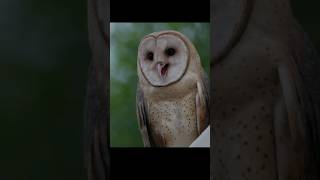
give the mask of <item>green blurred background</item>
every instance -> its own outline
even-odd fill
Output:
[[[209,38],[210,28],[209,23],[111,23],[110,30],[111,33],[110,42],[111,49],[110,50],[110,98],[110,138],[111,147],[142,147],[143,145],[137,122],[136,111],[136,100],[135,100],[137,80],[137,70],[136,66],[137,60],[137,50],[141,39],[146,35],[156,31],[167,30],[176,30],[184,34],[192,41],[199,53],[203,66],[208,73],[209,71]]]
[[[84,107],[88,66],[90,59],[87,31],[87,2],[75,0],[27,0],[0,0],[0,112],[0,180],[86,180],[84,161],[83,129],[84,119]]]

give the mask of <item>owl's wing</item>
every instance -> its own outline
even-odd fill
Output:
[[[304,44],[303,48],[302,57],[295,57],[295,61],[297,65],[299,74],[301,78],[302,86],[300,88],[303,94],[302,98],[303,98],[305,113],[309,127],[308,131],[312,132],[312,141],[316,148],[317,148],[316,152],[318,152],[318,158],[320,158],[320,56],[318,52],[307,35],[297,23],[300,28],[300,32],[303,33],[303,40]]]
[[[302,106],[303,114],[305,118],[304,125],[303,127],[306,133],[306,141],[308,145],[308,159],[307,159],[311,169],[313,165],[313,167],[320,168],[320,56],[317,50],[313,45],[307,34],[303,31],[302,27],[297,23],[296,24],[297,28],[302,35],[302,41],[303,48],[300,48],[302,52],[301,51],[299,55],[295,54],[294,60],[298,70],[299,79],[301,83],[299,87],[297,88],[299,92],[299,96]],[[317,176],[316,180],[320,178],[320,173],[316,169],[312,169],[315,171],[310,174]],[[297,52],[297,50],[294,51]]]
[[[138,120],[138,122],[144,145],[146,147],[151,147],[152,145],[152,140],[150,139],[151,135],[150,134],[149,121],[148,114],[147,105],[144,98],[143,93],[139,86],[140,85],[137,85],[136,102],[136,109]]]
[[[299,32],[295,35],[300,36],[292,44],[293,47],[292,52],[292,60],[287,64],[279,66],[279,74],[283,91],[285,107],[286,107],[289,128],[291,136],[290,137],[290,141],[294,151],[300,160],[301,167],[306,167],[304,168],[299,168],[303,177],[302,179],[317,179],[320,177],[317,168],[320,164],[320,86],[320,57],[308,37],[298,25]]]
[[[209,118],[210,102],[210,85],[209,83],[210,81],[206,73],[204,72],[203,71],[202,76],[204,89],[203,90],[204,95],[205,99],[206,105],[205,104],[207,114],[206,119],[207,126],[209,123]]]
[[[210,100],[210,96],[209,81],[208,76],[204,73],[206,72],[202,71],[200,80],[197,84],[196,104],[197,122],[198,131],[199,135],[209,124],[209,109],[210,103],[209,105]]]

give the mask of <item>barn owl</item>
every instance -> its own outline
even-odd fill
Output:
[[[211,77],[214,83],[213,92],[214,101],[212,108],[212,147],[212,173],[213,179],[226,180],[277,180],[310,180],[320,179],[318,172],[319,168],[320,99],[320,59],[314,48],[293,17],[289,0],[215,0],[213,4],[213,45],[212,50],[214,58],[211,67]]]
[[[175,31],[162,31],[146,35],[141,41],[138,48],[137,68],[138,78],[136,103],[138,120],[139,125],[145,147],[188,147],[200,134],[209,124],[209,93],[208,81],[204,70],[201,65],[201,61],[196,49],[187,37],[180,33]]]

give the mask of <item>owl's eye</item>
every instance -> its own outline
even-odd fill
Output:
[[[151,61],[153,60],[153,56],[154,56],[153,52],[149,52],[146,54],[146,58]]]
[[[177,51],[173,48],[168,48],[165,50],[165,54],[168,56],[173,56],[176,52]]]

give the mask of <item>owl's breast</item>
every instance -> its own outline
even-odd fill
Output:
[[[149,113],[152,136],[157,146],[186,147],[190,145],[194,141],[197,136],[196,116],[195,101],[196,95],[195,97],[196,92],[193,91],[180,98],[173,99],[169,100],[155,101],[149,101]]]
[[[276,115],[275,110],[276,105],[281,97],[281,88],[277,68],[277,64],[282,61],[289,59],[284,46],[271,38],[267,39],[261,38],[267,35],[256,36],[252,35],[244,39],[220,64],[214,67],[213,74],[213,81],[215,84],[215,95],[216,101],[212,107],[214,112],[213,117],[214,121],[213,126],[214,128],[213,135],[217,149],[214,155],[220,157],[215,166],[217,179],[225,178],[230,179],[258,179],[262,180],[277,179],[276,158],[275,144],[274,125]]]

